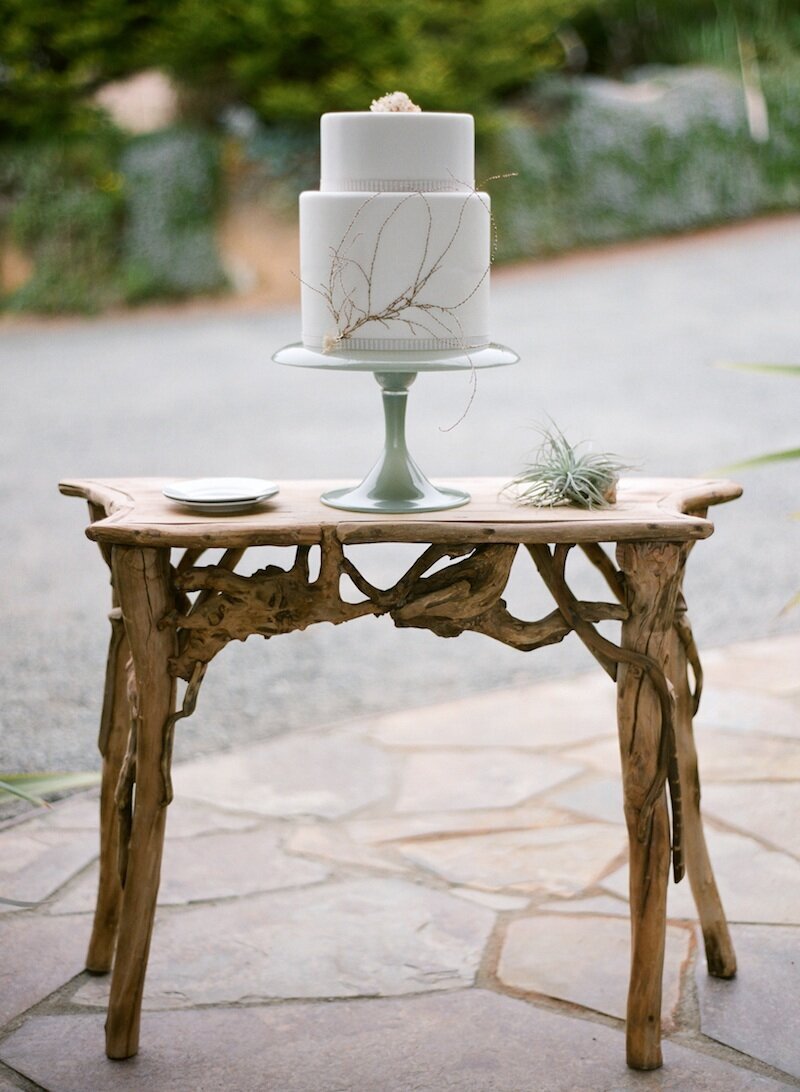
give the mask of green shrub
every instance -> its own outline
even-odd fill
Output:
[[[760,150],[759,156],[765,182],[771,197],[771,202],[774,208],[800,208],[800,59],[792,66],[782,67],[776,70],[766,70],[763,75],[763,87],[767,103],[770,129],[769,139]]]
[[[247,103],[267,122],[315,125],[320,114],[328,110],[368,109],[372,98],[400,87],[429,110],[466,110],[483,116],[497,100],[526,86],[537,72],[559,66],[564,54],[555,36],[563,22],[583,7],[582,0],[392,0],[326,0],[230,0],[222,6],[203,0],[178,0],[164,9],[164,18],[153,39],[158,60],[189,86],[218,89],[220,100]]]
[[[752,43],[760,60],[771,65],[791,64],[800,49],[800,12],[796,0],[605,0],[601,3],[586,3],[574,19],[574,27],[585,48],[589,67],[592,71],[619,74],[639,65],[656,63],[674,65],[693,63],[739,68],[739,39]]]
[[[767,210],[794,207],[800,202],[800,84],[786,73],[773,73],[765,83],[770,109],[771,135],[764,144],[755,142],[749,134],[741,83],[725,73],[704,69],[645,70],[626,86],[595,78],[571,80],[550,77],[531,94],[523,110],[507,115],[507,126],[488,146],[486,174],[515,168],[520,176],[493,188],[493,207],[499,230],[499,259],[519,258],[651,234],[671,232],[744,217]]]
[[[34,260],[33,278],[1,302],[9,310],[48,312],[92,312],[120,303],[135,303],[158,297],[181,297],[219,290],[225,285],[213,235],[219,197],[217,141],[208,135],[180,128],[130,140],[108,126],[96,128],[92,139],[74,137],[6,148],[0,158],[0,228]]]
[[[161,296],[179,297],[215,291],[225,286],[225,278],[220,266],[213,233],[219,193],[218,145],[209,135],[185,129],[172,129],[137,138],[130,142],[121,156],[120,165],[126,196],[126,215],[122,243],[125,300],[135,302]]]
[[[96,310],[116,301],[115,271],[119,254],[119,240],[123,211],[122,180],[115,168],[121,139],[115,131],[107,127],[97,130],[92,139],[73,137],[4,150],[0,184],[5,200],[5,228],[11,239],[33,258],[35,270],[32,279],[3,303],[10,309],[50,312]]]
[[[150,0],[87,0],[79,5],[58,0],[3,0],[0,41],[0,139],[7,140],[93,131],[96,117],[86,104],[86,97],[104,82],[138,70],[149,62],[148,34],[161,7]]]
[[[295,126],[265,125],[252,118],[251,123],[241,145],[248,168],[248,186],[268,199],[269,204],[279,212],[292,217],[297,216],[297,199],[299,192],[318,187],[320,174],[318,129]]]
[[[800,52],[800,13],[796,0],[392,0],[227,0],[224,4],[184,0],[159,5],[153,0],[87,0],[79,6],[54,0],[4,0],[0,41],[0,139],[87,130],[94,124],[86,98],[105,82],[151,66],[172,73],[189,89],[202,116],[212,120],[229,103],[249,104],[267,123],[312,125],[324,110],[367,108],[372,97],[401,87],[428,109],[468,110],[484,121],[496,107],[544,72],[581,64],[594,73],[617,74],[644,63],[738,65],[740,38],[752,42],[762,62],[785,65]]]
[[[274,205],[294,208],[297,191],[317,184],[317,116],[327,109],[366,109],[373,96],[403,88],[426,109],[472,111],[478,120],[483,162],[479,177],[517,169],[521,177],[492,187],[500,234],[500,258],[526,257],[576,246],[684,228],[800,204],[800,12],[796,0],[393,0],[226,0],[224,5],[198,0],[88,0],[78,7],[53,0],[5,0],[0,50],[0,229],[33,257],[36,274],[2,306],[45,311],[94,310],[116,303],[218,290],[224,283],[211,231],[218,202],[218,139],[186,128],[129,140],[103,121],[87,97],[105,81],[157,65],[182,81],[199,116],[216,122],[221,114],[249,116],[248,133],[239,135],[248,162],[247,183],[267,189]],[[664,91],[661,101],[626,100],[608,82],[553,76],[562,67],[614,74],[639,63],[712,62],[737,70],[744,55],[747,78],[758,80],[753,57],[760,59],[770,122],[769,140],[757,145],[748,133],[739,78],[681,71],[658,77]]]

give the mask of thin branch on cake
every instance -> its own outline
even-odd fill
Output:
[[[488,266],[474,287],[461,301],[452,305],[423,302],[420,297],[423,291],[439,271],[461,232],[467,203],[476,195],[473,191],[465,196],[454,228],[435,257],[430,258],[430,247],[433,230],[433,217],[430,203],[423,193],[415,191],[403,197],[386,216],[377,231],[368,268],[347,253],[362,233],[352,234],[365,207],[377,195],[373,194],[356,210],[339,244],[331,249],[331,263],[327,287],[320,284],[320,293],[325,299],[337,332],[323,339],[323,351],[331,351],[341,342],[352,337],[360,329],[369,323],[377,323],[389,330],[393,322],[403,323],[413,334],[416,328],[425,330],[434,338],[446,338],[459,341],[463,348],[467,348],[456,310],[476,293],[489,274]],[[425,203],[427,219],[419,263],[412,281],[381,309],[373,307],[374,280],[386,228],[404,205],[415,197]],[[348,288],[347,274],[351,266],[364,281],[366,289],[366,308],[355,303],[356,286]],[[442,333],[438,334],[427,325],[431,322],[441,327]],[[428,317],[425,322],[414,315],[415,311],[424,312]]]
[[[518,172],[507,172],[487,177],[479,182],[473,187],[458,179],[450,172],[449,172],[454,181],[473,193],[478,194],[486,188],[490,182],[518,177]],[[498,232],[496,220],[492,212],[489,209],[490,225],[490,263],[494,263],[498,247]]]
[[[420,195],[425,204],[427,213],[428,220],[424,245],[422,256],[420,262],[415,279],[415,283],[419,282],[428,252],[431,237],[433,220],[432,212],[429,201],[421,191]]]
[[[471,355],[467,353],[467,358],[470,364],[469,379],[469,393],[466,405],[458,418],[449,426],[438,426],[441,432],[446,433],[455,429],[467,416],[475,399],[477,393],[478,373]]]
[[[384,220],[377,232],[367,282],[367,311],[371,311],[371,297],[374,271],[381,240],[384,232],[389,223],[404,204],[417,194],[410,193],[397,204]]]

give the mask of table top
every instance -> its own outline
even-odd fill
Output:
[[[619,483],[617,503],[605,509],[589,510],[570,507],[532,508],[521,506],[499,494],[507,478],[449,479],[446,484],[467,490],[473,498],[467,506],[438,513],[400,514],[350,513],[328,507],[318,499],[321,492],[345,483],[333,481],[280,481],[280,494],[248,513],[225,516],[194,514],[162,496],[161,488],[174,478],[118,478],[114,479],[66,479],[58,486],[65,495],[82,497],[106,514],[87,527],[88,538],[102,543],[156,547],[215,548],[319,543],[323,532],[332,528],[342,543],[361,543],[382,541],[461,544],[494,542],[525,543],[652,541],[688,541],[706,538],[713,533],[713,525],[704,515],[709,506],[737,499],[742,487],[727,480],[626,478]]]

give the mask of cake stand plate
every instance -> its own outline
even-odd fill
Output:
[[[405,435],[405,421],[408,391],[419,372],[461,370],[509,365],[518,361],[518,355],[506,347],[494,345],[474,350],[451,350],[435,352],[389,351],[343,351],[326,353],[293,343],[274,354],[273,360],[284,365],[332,370],[372,372],[381,388],[385,422],[384,450],[374,467],[359,485],[332,490],[322,495],[321,500],[330,507],[357,512],[393,513],[431,512],[454,508],[468,503],[471,495],[461,490],[437,486],[430,482],[408,452]]]

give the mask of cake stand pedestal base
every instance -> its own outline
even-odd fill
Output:
[[[340,351],[328,353],[295,344],[283,348],[273,355],[275,362],[290,366],[345,371],[369,371],[373,373],[382,391],[385,425],[384,449],[377,463],[359,485],[334,489],[323,494],[320,499],[328,506],[348,511],[398,514],[447,510],[467,504],[471,498],[467,492],[453,488],[437,486],[430,482],[408,452],[405,435],[405,422],[408,391],[420,371],[460,371],[513,364],[519,359],[516,353],[502,346],[492,344],[481,349],[429,351]]]
[[[408,391],[417,376],[416,372],[376,372],[375,377],[381,388],[385,422],[385,439],[383,452],[374,467],[358,486],[335,489],[323,494],[320,499],[331,507],[360,512],[386,512],[390,513],[429,512],[457,507],[468,503],[471,495],[461,490],[436,486],[430,482],[411,456],[406,446],[405,421]]]

